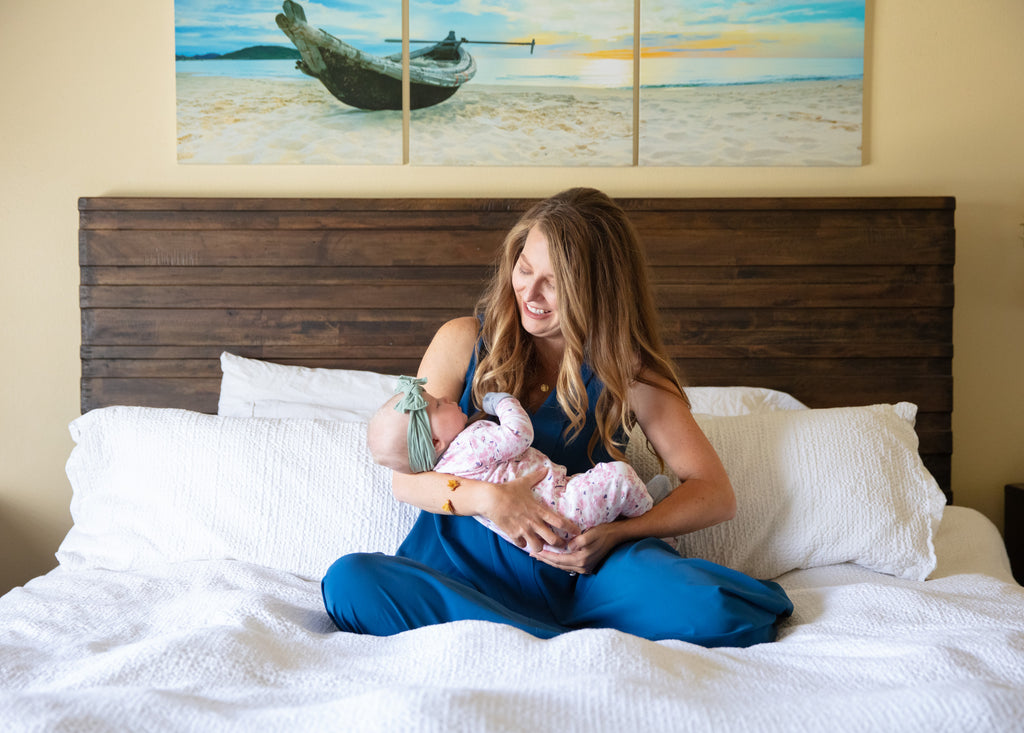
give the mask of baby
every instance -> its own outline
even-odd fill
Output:
[[[415,473],[432,470],[495,483],[502,483],[527,474],[542,466],[548,469],[547,475],[533,490],[535,495],[578,526],[581,532],[622,515],[633,517],[643,514],[659,500],[669,493],[671,487],[667,476],[658,475],[646,488],[631,466],[623,462],[600,463],[584,473],[568,477],[565,467],[552,463],[542,452],[530,447],[534,436],[531,420],[518,401],[508,393],[487,393],[483,402],[484,412],[498,417],[500,423],[482,420],[466,426],[467,418],[457,403],[432,396],[422,388],[427,380],[399,377],[399,391],[371,419],[368,431],[368,447],[376,462],[398,472]],[[477,517],[484,525],[508,539],[493,523],[483,517]],[[544,549],[564,551],[550,546]]]

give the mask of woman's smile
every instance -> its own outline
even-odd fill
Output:
[[[548,337],[560,334],[557,306],[557,292],[555,276],[550,261],[547,238],[539,229],[535,228],[529,232],[513,272],[512,286],[520,306],[521,322],[526,331],[537,337]]]

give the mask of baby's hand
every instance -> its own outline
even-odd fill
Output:
[[[504,392],[489,392],[484,396],[482,404],[484,412],[490,415],[497,415],[497,405],[503,400],[507,398],[512,398],[511,394]]]

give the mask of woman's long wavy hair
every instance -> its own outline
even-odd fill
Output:
[[[606,387],[595,407],[597,428],[587,448],[591,460],[598,439],[615,459],[624,459],[623,446],[614,439],[620,428],[628,432],[636,422],[628,400],[628,387],[637,380],[652,383],[643,374],[655,374],[669,381],[685,401],[681,382],[663,344],[648,277],[645,258],[634,229],[622,209],[605,194],[593,189],[572,188],[532,206],[507,234],[492,278],[477,304],[477,314],[483,316],[479,364],[473,380],[472,395],[477,406],[488,391],[508,392],[523,401],[537,379],[538,359],[532,337],[522,328],[511,277],[529,232],[536,227],[546,237],[556,282],[557,305],[565,349],[557,379],[557,401],[570,420],[566,438],[572,441],[585,425],[588,397],[581,376],[581,365],[586,362]]]

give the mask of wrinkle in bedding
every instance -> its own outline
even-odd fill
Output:
[[[1024,717],[1024,588],[960,565],[956,572],[926,582],[903,580],[847,564],[794,572],[778,579],[797,606],[794,617],[782,625],[779,642],[747,648],[706,649],[679,641],[652,642],[611,630],[579,630],[545,641],[496,623],[465,621],[379,638],[336,632],[322,608],[318,584],[280,571],[233,560],[184,562],[132,573],[60,568],[0,598],[0,716],[8,730],[49,730],[63,727],[147,730],[288,730],[338,727],[356,731],[537,731],[557,726],[560,731],[682,730],[853,731],[1013,730]]]

